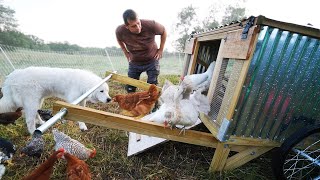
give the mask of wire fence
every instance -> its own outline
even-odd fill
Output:
[[[0,44],[0,87],[2,84],[6,75],[10,74],[15,69],[20,69],[32,66],[58,67],[63,68],[72,68],[83,69],[91,71],[102,77],[103,77],[106,71],[112,71],[116,70],[119,74],[127,75],[128,67],[128,63],[121,50],[109,50],[105,49],[85,51],[43,51],[9,46]],[[162,75],[180,75],[183,70],[184,62],[183,53],[171,53],[165,52],[162,59],[160,61],[160,71]]]

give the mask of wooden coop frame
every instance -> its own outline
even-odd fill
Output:
[[[69,120],[78,121],[106,127],[162,138],[169,140],[208,147],[215,148],[215,152],[210,166],[209,171],[213,171],[232,170],[252,160],[274,148],[280,146],[281,142],[264,138],[258,138],[230,135],[225,135],[229,125],[233,118],[236,108],[247,74],[255,49],[259,34],[262,26],[267,26],[274,27],[312,37],[320,38],[319,30],[298,25],[272,20],[263,16],[251,17],[248,19],[206,32],[193,34],[191,39],[187,41],[185,51],[185,69],[183,75],[194,74],[198,63],[206,68],[210,65],[204,61],[197,58],[201,44],[214,40],[216,46],[218,47],[215,59],[216,63],[207,97],[211,101],[218,90],[218,81],[220,72],[226,59],[234,59],[234,63],[232,68],[231,73],[216,119],[212,120],[208,115],[201,114],[200,119],[211,133],[202,132],[194,130],[186,130],[185,134],[180,134],[180,130],[167,128],[157,123],[140,121],[130,117],[80,106],[58,101],[54,104],[53,110],[56,112],[63,108],[67,108],[68,112],[65,118]],[[117,74],[113,74],[111,79],[126,84],[132,85],[144,90],[149,89],[149,84]],[[230,157],[230,151],[237,152]],[[112,72],[107,72],[107,76]]]

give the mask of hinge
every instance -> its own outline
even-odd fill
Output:
[[[254,16],[250,16],[248,19],[248,20],[243,30],[242,34],[241,39],[247,39],[248,34],[249,30],[254,24],[255,17]]]
[[[230,124],[230,120],[229,120],[225,118],[224,118],[220,127],[218,133],[217,137],[219,141],[223,142],[225,141],[230,137],[226,135],[228,134],[226,134],[229,128]]]

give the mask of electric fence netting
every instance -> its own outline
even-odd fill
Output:
[[[127,75],[128,67],[128,63],[121,50],[111,50],[107,49],[84,51],[50,51],[29,49],[4,45],[0,45],[0,87],[1,87],[6,75],[10,74],[15,69],[20,69],[32,66],[58,67],[61,68],[73,68],[89,70],[102,77],[104,77],[106,71],[112,71],[116,70],[118,74]],[[174,52],[164,52],[162,59],[160,61],[160,68],[161,75],[179,75],[182,73],[184,62],[183,54]],[[144,72],[141,77],[145,76]]]

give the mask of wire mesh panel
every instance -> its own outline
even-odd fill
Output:
[[[243,63],[243,61],[231,59],[224,59],[221,66],[220,71],[216,85],[215,90],[212,95],[212,98],[210,104],[210,108],[209,117],[213,120],[219,120],[219,125],[223,118],[225,118],[227,112],[234,92],[234,89],[238,80],[239,76]]]
[[[16,69],[25,68],[31,66],[43,66],[50,67],[71,68],[75,68],[88,70],[93,72],[102,77],[103,77],[106,71],[112,71],[116,70],[120,74],[126,75],[128,70],[128,64],[127,60],[123,54],[122,50],[111,50],[103,49],[99,50],[83,51],[67,51],[69,52],[61,51],[46,51],[34,50],[3,45],[0,45],[0,86],[3,81],[5,76],[12,72],[16,67]],[[174,53],[165,52],[162,59],[160,59],[160,70],[162,76],[167,74],[174,75],[181,75],[183,70],[183,66],[184,62],[182,53]]]
[[[225,76],[225,74],[228,64],[228,60],[224,60],[222,63],[219,76],[217,82],[215,91],[213,93],[212,99],[211,99],[209,116],[212,120],[216,120],[220,109],[225,92],[226,88],[226,84],[228,83],[228,76]]]
[[[264,27],[260,33],[256,47],[240,97],[237,105],[233,123],[230,130],[233,135],[276,140],[283,140],[298,129],[309,124],[313,124],[320,120],[320,55],[319,40],[298,34],[271,27]],[[303,121],[298,119],[306,119]]]

